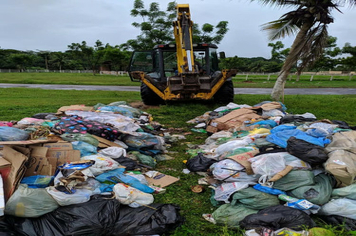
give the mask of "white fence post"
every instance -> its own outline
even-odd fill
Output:
[[[331,82],[333,80],[333,76],[331,76],[330,79]]]
[[[314,81],[313,80],[314,75],[312,75],[310,79],[310,81]]]

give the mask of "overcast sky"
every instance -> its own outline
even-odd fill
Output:
[[[118,45],[136,37],[141,32],[130,24],[141,19],[130,16],[130,12],[133,7],[133,0],[8,0],[0,0],[0,48],[5,49],[32,50],[67,51],[67,45],[84,41],[91,45],[97,40],[114,45]],[[192,21],[199,24],[209,23],[214,25],[223,20],[229,22],[228,28],[230,29],[219,46],[219,51],[225,51],[226,56],[253,57],[261,56],[269,59],[271,48],[267,47],[268,42],[267,32],[261,31],[261,25],[267,22],[278,19],[282,14],[286,13],[289,9],[274,8],[245,0],[193,0],[189,1],[183,0],[176,3],[190,3]],[[356,29],[355,18],[356,8],[342,8],[343,13],[333,12],[335,20],[329,27],[329,34],[338,38],[337,45],[341,47],[348,41],[355,47]],[[171,0],[145,0],[146,7],[152,2],[159,2],[162,11],[166,9],[167,5]],[[291,47],[292,37],[282,40],[286,47]]]

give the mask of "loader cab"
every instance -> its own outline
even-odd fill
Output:
[[[174,76],[178,74],[176,51],[176,44],[167,44],[165,45],[156,45],[153,50],[149,51],[134,51],[131,57],[130,63],[128,72],[139,71],[145,72],[149,76],[157,82],[162,83],[166,83],[168,77]],[[214,72],[219,71],[218,65],[217,46],[213,44],[193,44],[194,57],[196,61],[201,67],[201,73],[205,75],[210,76],[214,74]],[[133,78],[129,72],[131,80],[139,82],[140,80]]]

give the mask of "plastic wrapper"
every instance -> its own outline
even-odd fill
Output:
[[[295,230],[301,230],[305,227],[311,227],[316,226],[314,222],[310,217],[310,216],[302,211],[288,207],[280,205],[276,206],[272,206],[259,211],[258,213],[249,215],[245,217],[241,222],[240,220],[240,225],[242,228],[249,229],[261,227],[265,227],[269,228],[273,230],[277,230],[286,227]]]
[[[215,197],[214,197],[216,201],[224,201],[225,203],[229,203],[230,196],[234,193],[240,190],[248,187],[249,185],[248,183],[240,182],[233,182],[229,183],[224,183],[215,188]]]
[[[291,154],[310,164],[312,166],[316,166],[321,164],[325,162],[328,158],[327,154],[324,148],[318,145],[314,144],[308,142],[294,137],[290,137],[287,141],[287,151]]]
[[[261,192],[251,187],[248,187],[248,188],[240,190],[237,192],[233,194],[232,198],[231,205],[242,204],[247,207],[252,209],[259,210],[263,209],[270,206],[279,205],[280,203],[277,196]]]
[[[342,198],[338,199],[333,199],[321,207],[321,209],[318,214],[327,215],[336,215],[345,217],[356,220],[356,200],[349,199],[345,198]]]
[[[0,126],[0,141],[18,141],[27,140],[29,136],[29,133],[23,130],[17,128],[5,126]]]
[[[113,187],[113,191],[115,194],[115,198],[121,203],[125,205],[128,205],[135,208],[139,207],[143,205],[148,205],[154,202],[154,198],[152,194],[145,193],[139,190],[124,184],[120,183],[118,183]]]
[[[248,215],[257,213],[257,210],[251,209],[241,204],[233,205],[228,204],[224,204],[217,209],[212,213],[212,216],[216,223],[220,225],[226,225],[231,228],[238,228],[239,226],[239,222],[243,220]]]
[[[121,139],[130,147],[139,148],[139,149],[144,148],[152,148],[157,145],[160,145],[161,139],[160,141],[159,137],[149,133],[142,132],[138,132],[134,135],[127,135]]]
[[[72,141],[73,149],[74,150],[79,150],[80,152],[81,157],[91,155],[93,155],[97,153],[97,147],[90,144],[86,142],[80,141],[74,141],[73,143]]]
[[[307,185],[296,188],[291,191],[290,194],[295,197],[301,199],[305,199],[313,203],[318,205],[322,205],[326,203],[330,200],[332,191],[332,181],[333,181],[331,177],[324,174],[319,174],[313,179],[315,180],[315,184],[311,185]]]
[[[18,188],[9,199],[6,204],[5,209],[5,214],[21,217],[38,217],[50,212],[54,210],[59,206],[55,200],[51,197],[44,188],[28,188],[26,184],[21,184]]]
[[[115,161],[109,157],[102,155],[88,155],[90,156],[85,156],[81,158],[84,160],[91,160],[95,161],[95,164],[90,167],[89,168],[93,175],[97,176],[105,172],[106,171],[113,170],[119,167],[119,164]]]

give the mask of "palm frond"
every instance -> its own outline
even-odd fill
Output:
[[[269,39],[272,41],[280,38],[284,38],[285,36],[289,36],[295,34],[298,30],[299,29],[297,25],[293,24],[291,20],[283,18],[278,20],[266,23],[267,24],[262,25],[262,30],[265,30],[269,31]]]
[[[325,47],[327,43],[328,37],[327,24],[319,24],[318,26],[310,30],[306,39],[306,43],[307,47],[302,52],[300,56],[302,60],[302,62],[301,67],[304,68],[308,67],[314,64],[317,60],[323,53]]]
[[[302,1],[298,0],[286,0],[288,1],[282,0],[250,0],[253,1],[257,1],[261,3],[263,5],[268,5],[277,7],[294,6],[300,6]]]

